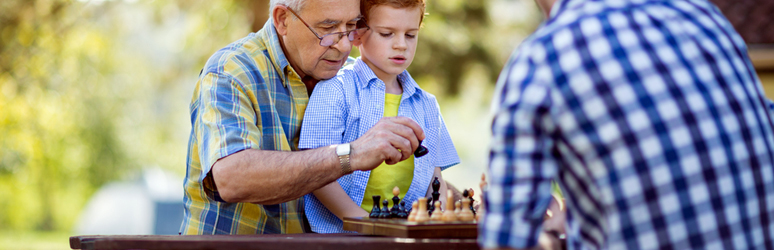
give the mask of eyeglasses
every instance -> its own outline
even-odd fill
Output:
[[[341,32],[337,32],[331,33],[321,36],[316,33],[300,16],[291,9],[287,8],[290,12],[298,18],[320,41],[320,45],[324,47],[328,47],[338,43],[342,37],[347,36],[349,41],[353,41],[359,36],[363,34],[366,30],[370,29],[362,18],[357,21],[356,28],[352,30]]]

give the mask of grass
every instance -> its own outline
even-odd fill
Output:
[[[0,249],[27,250],[35,250],[39,249],[43,250],[56,249],[70,249],[69,242],[70,232],[64,231],[45,232],[37,231],[10,231],[4,230],[0,232]]]

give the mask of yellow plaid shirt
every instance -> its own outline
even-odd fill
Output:
[[[192,128],[187,159],[187,172],[184,184],[185,191],[184,202],[184,219],[180,230],[182,234],[250,234],[273,233],[303,233],[308,224],[304,215],[303,198],[276,205],[258,205],[250,203],[228,203],[221,200],[218,192],[207,175],[216,160],[246,149],[276,150],[286,151],[297,150],[302,119],[308,100],[307,90],[297,74],[290,66],[281,48],[275,28],[270,19],[261,30],[231,44],[215,53],[207,62],[201,73],[195,89],[190,107]]]

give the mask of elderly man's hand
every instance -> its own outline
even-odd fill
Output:
[[[368,171],[378,166],[383,162],[390,164],[394,164],[409,158],[414,151],[425,137],[423,130],[416,122],[409,118],[405,117],[384,117],[375,126],[370,129],[362,136],[350,144],[351,146],[350,161],[353,170]]]

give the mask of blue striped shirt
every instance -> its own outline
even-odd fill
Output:
[[[507,246],[521,248],[535,245],[551,195],[551,180],[557,180],[566,195],[568,210],[568,245],[570,249],[771,249],[774,236],[774,128],[768,102],[748,56],[744,42],[717,8],[705,0],[650,1],[644,0],[560,0],[554,6],[551,17],[516,50],[499,78],[489,168],[490,186],[486,192],[486,214],[480,228],[480,243],[486,247]]]
[[[299,148],[316,148],[329,145],[352,142],[363,135],[383,117],[385,93],[385,85],[359,57],[353,65],[346,66],[332,79],[320,82],[315,88],[308,104],[302,124]],[[435,96],[422,90],[406,71],[397,76],[404,88],[397,116],[410,117],[421,126],[426,136],[422,144],[429,149],[428,155],[414,159],[414,177],[408,191],[402,200],[409,204],[425,195],[430,183],[435,167],[447,168],[456,164],[460,161],[441,115]],[[305,211],[313,231],[320,233],[342,233],[342,222],[310,193],[305,198]],[[357,205],[361,205],[368,181],[370,171],[357,171],[336,180]]]

